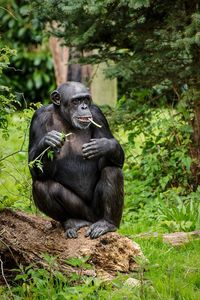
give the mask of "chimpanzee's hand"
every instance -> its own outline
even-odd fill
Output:
[[[53,148],[61,148],[63,146],[64,142],[63,134],[57,131],[53,130],[49,132],[44,136],[44,137],[42,141],[42,142],[45,147],[47,146],[51,146]]]
[[[100,157],[105,155],[108,153],[112,152],[113,147],[113,143],[111,139],[103,138],[99,138],[101,139],[91,139],[89,143],[84,144],[82,148],[83,156],[83,157],[88,159]]]

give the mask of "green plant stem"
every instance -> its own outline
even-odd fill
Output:
[[[35,164],[35,162],[42,158],[47,151],[52,147],[51,146],[47,147],[44,151],[41,151],[43,152],[39,154],[34,160],[29,163],[29,166],[31,166]]]

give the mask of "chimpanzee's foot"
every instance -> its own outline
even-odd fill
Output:
[[[97,238],[102,235],[108,232],[116,231],[117,229],[117,227],[113,224],[112,224],[105,220],[100,220],[95,223],[91,225],[87,231],[85,236],[88,237],[89,235],[91,239],[93,239]]]
[[[85,220],[75,219],[69,219],[61,224],[63,225],[65,232],[65,237],[70,238],[77,238],[78,236],[77,232],[80,228],[91,225],[91,223]]]

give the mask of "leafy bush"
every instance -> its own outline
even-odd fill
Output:
[[[7,120],[6,118],[7,125],[6,132],[7,132],[6,139],[4,138],[5,136],[4,130],[0,129],[1,144],[0,149],[1,149],[0,162],[0,209],[11,206],[17,207],[23,209],[32,210],[31,180],[30,173],[28,167],[28,150],[27,152],[28,144],[28,134],[30,122],[35,108],[34,104],[34,108],[24,109],[23,112],[16,112],[12,115],[10,110],[8,110]]]
[[[161,104],[167,100],[161,98],[158,106],[154,107],[150,101],[151,91],[147,90],[143,90],[135,93],[131,99],[122,98],[118,105],[118,109],[108,116],[114,129],[118,128],[117,135],[122,142],[126,153],[126,157],[124,169],[125,179],[125,189],[126,195],[124,215],[122,230],[126,231],[130,224],[134,224],[134,231],[151,230],[180,230],[189,231],[195,229],[199,226],[199,205],[197,200],[199,191],[193,192],[194,187],[193,184],[194,179],[191,170],[192,160],[189,152],[191,141],[192,127],[187,123],[193,116],[185,102],[184,94],[182,99],[176,107],[163,108]],[[167,212],[164,218],[164,206]],[[175,216],[169,218],[170,212]],[[175,222],[174,227],[169,225]],[[163,212],[160,211],[162,206]],[[123,128],[120,124],[124,124]]]
[[[44,35],[37,20],[32,21],[32,15],[36,12],[30,8],[30,4],[25,0],[18,1],[16,0],[11,0],[7,1],[3,0],[2,5],[5,6],[0,9],[1,27],[1,36],[0,47],[5,44],[17,50],[16,55],[11,58],[11,63],[8,69],[4,70],[7,76],[3,79],[5,85],[12,87],[13,90],[22,106],[25,107],[27,103],[42,101],[43,102],[49,98],[49,91],[55,89],[55,83],[53,62],[48,45],[48,37]]]
[[[12,50],[7,47],[4,47],[0,49],[0,98],[0,128],[4,130],[4,135],[7,136],[8,134],[7,129],[8,121],[8,117],[10,113],[14,111],[14,102],[16,101],[14,97],[11,93],[10,88],[7,86],[3,85],[3,70],[5,70],[8,66],[10,62],[10,58],[11,56],[16,54],[17,53],[13,50]]]

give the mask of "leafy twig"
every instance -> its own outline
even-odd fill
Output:
[[[41,153],[32,161],[29,163],[29,167],[32,168],[33,168],[34,165],[36,165],[38,169],[39,168],[43,173],[42,162],[41,163],[42,158],[47,151],[52,147],[50,146],[48,147]]]

